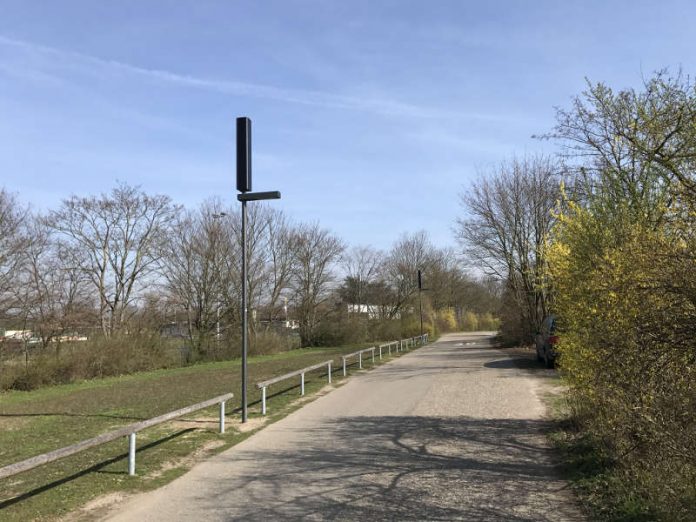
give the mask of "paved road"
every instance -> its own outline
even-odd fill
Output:
[[[313,402],[224,453],[194,467],[191,472],[159,490],[141,495],[122,505],[110,521],[159,520],[339,520],[582,520],[566,485],[558,479],[541,432],[543,408],[535,392],[539,378],[516,368],[502,352],[490,348],[490,335],[449,334],[440,341],[352,379],[347,384]]]

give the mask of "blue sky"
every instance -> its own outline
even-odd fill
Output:
[[[318,221],[351,243],[387,248],[401,233],[425,229],[439,246],[455,245],[450,228],[460,212],[457,195],[480,172],[513,155],[553,150],[554,145],[531,138],[552,128],[555,106],[565,106],[584,86],[585,77],[617,87],[636,86],[656,69],[682,67],[687,74],[696,72],[695,4],[688,2],[579,2],[351,0],[215,1],[63,1],[0,0],[0,184],[39,210],[57,206],[67,195],[107,192],[118,180],[140,185],[149,192],[166,194],[189,207],[215,195],[234,202],[234,118],[249,115],[254,123],[254,190],[281,190],[284,199],[273,203],[298,220]]]

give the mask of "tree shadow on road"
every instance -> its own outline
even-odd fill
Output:
[[[242,451],[230,456],[230,466],[251,461],[259,472],[245,481],[218,488],[213,498],[216,507],[246,520],[308,519],[351,520],[580,520],[578,512],[557,473],[542,433],[546,422],[528,420],[415,417],[350,417],[307,431],[299,450],[268,452]]]

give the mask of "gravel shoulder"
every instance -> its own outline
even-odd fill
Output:
[[[540,394],[542,377],[521,367],[503,352],[491,347],[491,334],[448,334],[439,341],[361,375],[223,453],[194,467],[190,472],[161,489],[133,497],[106,516],[106,520],[328,520],[352,520],[367,518],[374,520],[584,520],[574,498],[555,468],[553,455],[543,434],[547,422]]]

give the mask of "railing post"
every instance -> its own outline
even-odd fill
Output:
[[[304,379],[305,374],[303,373],[301,373],[301,395],[303,396],[305,393],[305,377]]]
[[[262,415],[266,415],[266,386],[262,387]]]
[[[359,369],[362,369],[362,352],[361,350],[358,354],[359,358]]]
[[[219,425],[220,433],[223,434],[225,433],[225,401],[221,401],[220,404],[220,414]]]
[[[329,360],[328,365],[328,384],[331,384],[332,380],[331,370],[332,364]]]
[[[372,347],[371,351],[372,361],[373,366],[375,362],[375,349],[376,348]]]
[[[391,355],[391,345],[392,347],[391,343],[389,344],[388,345],[388,351],[390,357]]]
[[[342,357],[343,367],[343,376],[345,377],[347,375],[346,370],[346,361],[345,357]]]
[[[134,432],[128,435],[129,447],[128,468],[128,472],[129,476],[135,476],[135,465],[136,443],[136,433]]]
[[[382,357],[382,347],[380,344],[379,349],[379,358],[381,361]]]

